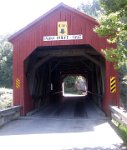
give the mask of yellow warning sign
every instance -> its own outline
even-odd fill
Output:
[[[116,78],[114,77],[110,77],[110,93],[115,93],[116,91]]]
[[[20,79],[17,78],[16,81],[16,88],[20,88]]]
[[[59,36],[63,36],[68,35],[68,26],[67,21],[60,21],[62,22],[58,22],[57,29],[57,35]]]

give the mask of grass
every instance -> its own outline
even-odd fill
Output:
[[[121,137],[126,144],[127,144],[127,127],[125,127],[125,126],[121,124],[122,125],[119,125],[118,129]]]
[[[125,143],[126,145],[127,143],[127,126],[124,125],[117,122],[118,121],[112,120],[113,124],[117,127],[117,131],[118,133]]]
[[[78,91],[73,87],[66,87],[65,89],[65,93],[70,94],[78,94]]]
[[[74,87],[65,87],[64,89],[64,93],[67,94],[73,94],[80,95],[84,95],[83,92],[78,90]]]

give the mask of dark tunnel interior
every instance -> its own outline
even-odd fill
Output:
[[[64,46],[40,47],[36,48],[32,54],[25,60],[25,72],[27,79],[30,93],[35,108],[41,108],[44,110],[43,114],[47,114],[54,109],[54,114],[59,116],[61,110],[65,111],[64,114],[66,114],[68,109],[74,109],[74,116],[84,116],[87,114],[85,110],[89,108],[83,108],[87,106],[93,106],[93,101],[97,107],[102,108],[103,99],[104,93],[104,88],[105,66],[105,59],[95,49],[88,45],[81,45],[79,46]],[[74,76],[78,75],[82,76],[86,79],[87,83],[87,93],[85,96],[77,97],[63,97],[63,91],[62,84],[66,76],[70,76],[68,75]],[[58,110],[55,110],[57,106]],[[65,106],[66,110],[63,110]],[[74,108],[71,107],[74,106]]]

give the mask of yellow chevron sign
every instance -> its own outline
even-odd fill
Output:
[[[60,21],[59,23],[58,21],[57,28],[57,35],[59,36],[63,36],[68,35],[68,26],[67,21]]]
[[[20,88],[20,79],[17,78],[16,81],[16,88]]]
[[[114,77],[110,77],[110,93],[115,93],[116,91],[116,78]]]

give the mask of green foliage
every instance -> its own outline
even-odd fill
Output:
[[[112,44],[116,44],[116,48],[109,49],[103,50],[103,52],[108,60],[115,63],[115,66],[118,68],[120,68],[123,63],[126,62],[127,56],[127,19],[127,10],[126,12],[127,6],[127,0],[123,1],[119,0],[114,1],[110,0],[100,0],[103,8],[105,9],[105,15],[101,16],[101,17],[99,20],[100,26],[98,26],[93,30],[96,31],[100,36],[105,37],[109,38],[108,39],[108,42]]]
[[[119,70],[119,74],[120,88],[120,94],[121,100],[125,109],[127,110],[127,62],[123,64],[122,65],[122,66]]]
[[[125,125],[120,125],[119,127],[119,131],[121,136],[125,143],[126,142],[127,144],[127,127],[123,126]]]
[[[122,101],[122,103],[126,110],[127,108],[127,0],[93,0],[93,2],[88,4],[86,4],[82,3],[78,8],[80,10],[93,17],[97,18],[100,16],[102,16],[98,19],[100,26],[96,26],[94,30],[98,35],[102,37],[106,37],[108,42],[111,44],[112,44],[112,48],[108,49],[109,48],[102,50],[107,60],[114,63],[114,67],[119,70],[120,91],[121,103]]]
[[[85,84],[84,86],[85,82],[84,80],[86,79],[82,76],[77,75],[79,76],[76,75],[67,75],[69,76],[65,77],[64,82],[64,90],[65,94],[73,94],[80,95],[84,95],[84,94],[83,90],[85,90]],[[78,83],[78,88],[77,86]]]
[[[10,107],[13,105],[12,102],[12,93],[13,93],[12,89],[0,88],[0,110],[3,109]]]
[[[99,19],[100,26],[98,26],[93,30],[96,32],[102,37],[106,37],[108,39],[107,41],[112,44],[113,48],[102,50],[102,51],[105,55],[106,59],[114,63],[115,64],[115,68],[119,70],[120,89],[120,96],[123,104],[126,109],[127,109],[127,67],[127,0],[114,0],[116,1],[110,0],[100,0],[101,5],[105,11],[104,15]]]
[[[12,52],[13,54],[12,50],[12,46],[11,43],[8,42],[6,38],[5,36],[5,38],[1,37],[0,40],[0,87],[12,87]]]
[[[111,0],[100,0],[101,6],[105,9],[107,13],[115,12],[119,11],[122,15],[125,14],[127,14],[127,9],[126,4],[127,6],[127,0],[113,0],[115,1]]]
[[[66,87],[65,85],[64,93],[67,94],[78,94],[78,92],[74,86],[72,87]]]
[[[80,4],[77,9],[81,11],[86,13],[86,14],[95,18],[97,18],[103,13],[103,9],[100,7],[99,0],[94,0],[90,3],[86,3],[88,4],[82,3]]]
[[[75,81],[77,76],[70,76],[72,75],[68,76],[64,79],[64,82],[65,86],[70,87],[74,86],[75,85]]]
[[[65,76],[64,83],[64,92],[67,94],[76,94],[77,91],[75,87],[75,81],[77,76],[70,75],[66,77]]]
[[[127,127],[125,125],[121,124],[118,122],[114,120],[112,120],[112,122],[116,127],[117,125],[117,131],[118,133],[126,144],[127,144]]]

